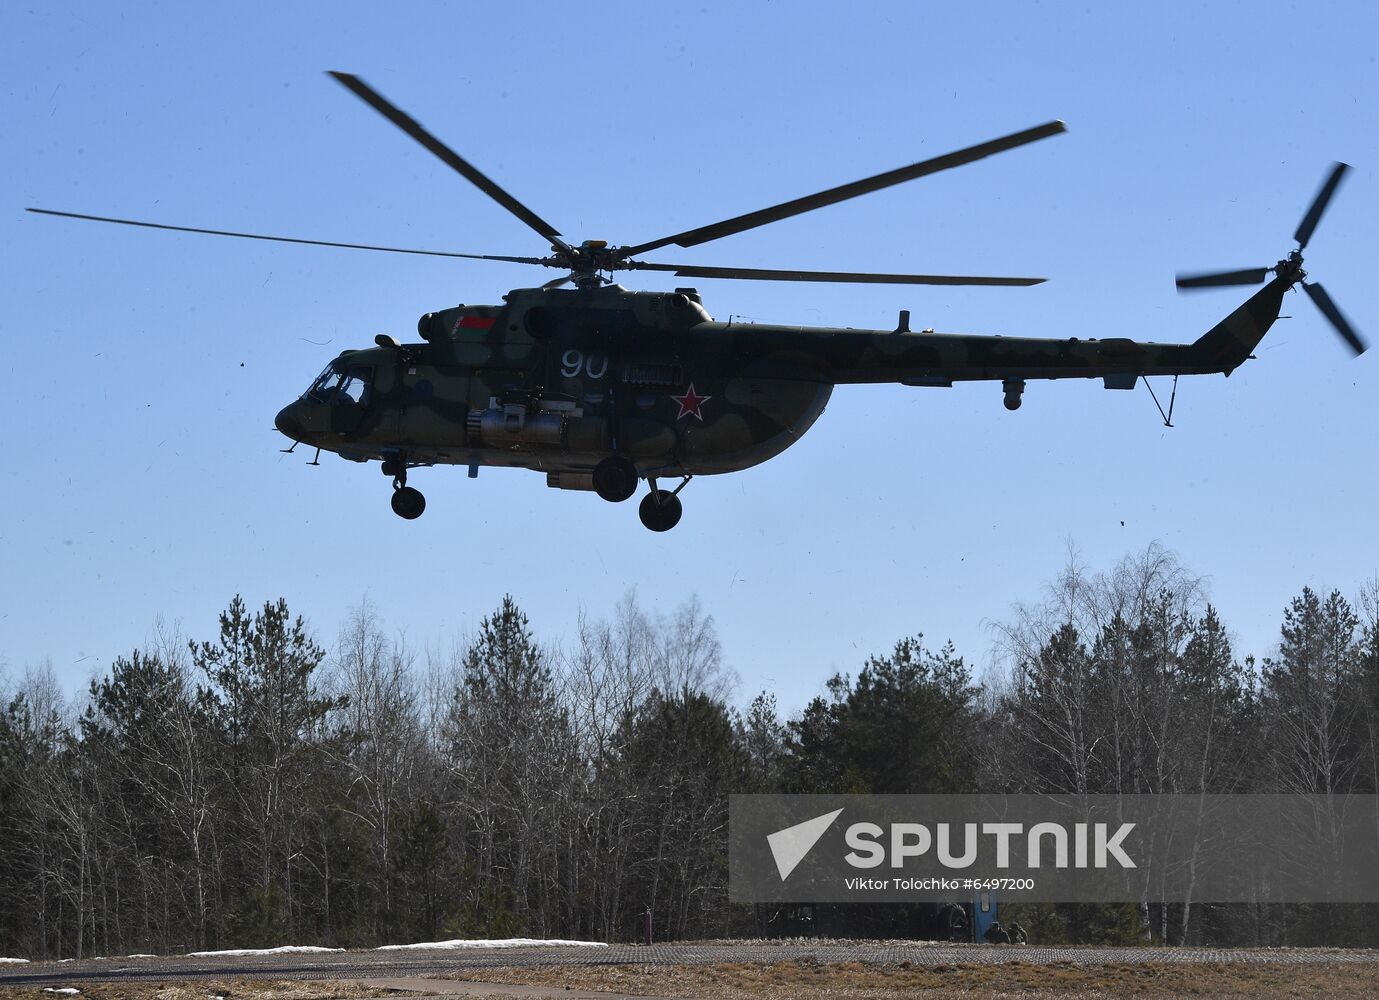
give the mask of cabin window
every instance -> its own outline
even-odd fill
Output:
[[[372,382],[373,372],[372,367],[358,366],[352,366],[347,369],[338,391],[353,401],[362,405],[367,404],[369,391]]]
[[[373,367],[347,364],[343,359],[337,359],[326,368],[306,393],[306,398],[323,403],[348,401],[363,405],[367,404],[373,373]]]

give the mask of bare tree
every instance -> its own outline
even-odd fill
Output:
[[[352,610],[341,631],[335,662],[342,707],[337,720],[340,738],[329,753],[331,761],[347,775],[348,788],[344,810],[366,829],[372,849],[375,884],[371,887],[379,909],[374,913],[374,935],[382,934],[393,913],[394,864],[391,851],[399,817],[415,802],[414,782],[422,762],[424,739],[412,669],[412,658],[403,641],[388,641],[372,603],[366,598]]]

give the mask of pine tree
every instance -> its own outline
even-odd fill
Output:
[[[563,867],[571,862],[561,834],[568,820],[568,790],[576,779],[574,743],[546,653],[537,645],[526,617],[508,595],[498,610],[483,621],[461,664],[461,673],[445,729],[450,777],[461,826],[469,832],[466,847],[475,875],[470,902],[475,921],[490,929],[502,924],[510,907],[518,925],[539,933],[547,931],[557,918],[552,896],[563,881]]]
[[[980,689],[973,685],[966,665],[949,643],[935,653],[924,648],[921,635],[899,641],[889,657],[870,657],[854,681],[841,674],[828,681],[829,699],[814,699],[799,720],[789,723],[787,783],[793,790],[886,793],[933,793],[971,790],[976,771],[977,740],[975,706]]]
[[[639,861],[629,872],[629,919],[644,906],[652,909],[654,922],[671,936],[722,936],[722,925],[715,923],[726,904],[728,792],[745,788],[749,759],[737,740],[733,720],[725,705],[705,693],[684,690],[668,696],[655,691],[629,722],[621,765],[634,777],[631,833]]]
[[[304,904],[295,897],[295,883],[311,853],[305,840],[304,817],[319,764],[326,719],[342,702],[320,694],[314,676],[326,653],[310,637],[303,619],[291,615],[284,599],[267,603],[251,619],[238,595],[220,619],[220,642],[192,646],[193,659],[210,684],[201,694],[201,703],[215,738],[215,765],[228,839],[248,847],[229,862],[241,881],[232,890],[234,932],[259,944],[275,944],[296,931],[305,923]]]

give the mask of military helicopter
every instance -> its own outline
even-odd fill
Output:
[[[1284,293],[1299,282],[1356,354],[1365,346],[1320,285],[1306,283],[1301,254],[1346,169],[1338,163],[1296,231],[1298,248],[1273,267],[1179,276],[1180,289],[1262,282],[1271,270],[1275,278],[1191,345],[1146,343],[1125,338],[1047,339],[911,332],[908,311],[901,311],[894,330],[857,330],[714,321],[694,287],[662,292],[632,292],[610,280],[617,270],[668,272],[677,277],[883,284],[1029,286],[1044,278],[805,271],[674,264],[637,259],[669,245],[692,247],[1058,135],[1066,129],[1059,120],[734,218],[634,245],[612,246],[602,239],[568,243],[558,231],[355,75],[329,74],[537,233],[552,248],[546,257],[507,256],[363,245],[196,228],[32,208],[42,214],[158,229],[313,245],[536,265],[568,272],[539,287],[512,290],[495,305],[460,305],[421,316],[416,344],[379,334],[372,348],[342,351],[301,396],[277,414],[275,426],[297,446],[302,443],[355,462],[379,461],[393,485],[392,508],[401,518],[416,519],[425,509],[425,497],[408,483],[410,471],[439,464],[466,465],[472,479],[483,465],[544,471],[548,487],[595,492],[607,502],[625,502],[645,479],[650,487],[638,510],[643,525],[654,531],[668,531],[682,519],[681,492],[694,476],[737,472],[775,457],[799,439],[822,413],[835,385],[861,383],[950,386],[957,381],[999,381],[1006,409],[1019,409],[1027,380],[1100,377],[1108,389],[1130,390],[1145,376],[1229,373],[1246,360],[1280,313]]]

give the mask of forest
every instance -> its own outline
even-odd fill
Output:
[[[728,904],[726,855],[728,794],[747,792],[1373,793],[1379,790],[1379,579],[1350,596],[1304,588],[1281,610],[1277,645],[1259,658],[1240,654],[1201,581],[1174,553],[1155,545],[1097,573],[1071,559],[1032,603],[991,612],[996,654],[979,676],[952,644],[933,645],[922,635],[878,638],[876,654],[832,679],[800,712],[784,717],[771,693],[740,692],[708,612],[693,598],[666,616],[647,612],[631,592],[606,618],[584,613],[572,640],[548,644],[510,596],[455,650],[419,652],[388,630],[382,610],[364,599],[328,649],[281,598],[256,606],[231,598],[212,638],[159,629],[146,647],[123,654],[77,698],[65,697],[50,668],[0,678],[0,954],[41,959],[300,944],[360,947],[457,937],[524,936],[636,941],[649,908],[657,937],[926,936],[932,906],[769,907]],[[1379,945],[1379,906],[1220,906],[1186,899],[1113,905],[1031,904],[1011,908],[1035,942]]]

